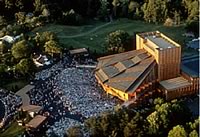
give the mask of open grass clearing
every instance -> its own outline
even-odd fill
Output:
[[[155,25],[157,24],[144,23],[146,22],[126,19],[120,19],[118,20],[112,22],[112,23],[105,25],[106,23],[100,22],[91,25],[75,26],[70,26],[51,24],[35,29],[34,32],[49,31],[55,32],[58,36],[60,40],[60,41],[64,46],[68,48],[72,46],[72,47],[77,48],[83,47],[90,48],[90,50],[94,51],[95,50],[99,53],[104,53],[105,49],[104,47],[105,41],[106,36],[111,32],[120,29],[127,31],[131,36],[135,32],[140,32],[155,31],[157,30],[163,33],[168,36],[175,41],[182,45],[183,45],[184,42],[186,38],[181,35],[186,32],[185,31],[184,26],[174,27],[166,27],[161,24]],[[79,35],[83,33],[85,35]],[[104,25],[103,27],[100,26]],[[73,36],[73,38],[70,37]]]

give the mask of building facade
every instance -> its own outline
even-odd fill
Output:
[[[160,92],[168,100],[183,96],[192,94],[197,93],[199,87],[198,83],[199,77],[194,78],[187,74],[181,71],[181,46],[163,34],[158,31],[153,32],[148,32],[144,33],[136,34],[136,50],[131,51],[102,57],[98,59],[98,64],[95,71],[95,76],[98,82],[103,88],[107,93],[117,97],[124,101],[134,101],[139,100],[142,98],[147,98],[151,96],[154,92]]]

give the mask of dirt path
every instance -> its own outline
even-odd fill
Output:
[[[81,37],[92,33],[96,31],[97,31],[97,30],[109,25],[110,24],[112,23],[110,22],[107,23],[100,26],[96,27],[93,29],[89,31],[81,33],[76,35],[68,36],[58,36],[58,38],[72,38]]]

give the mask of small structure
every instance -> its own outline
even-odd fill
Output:
[[[9,43],[13,43],[15,41],[14,37],[6,35],[4,37],[0,38],[1,41],[5,41]]]
[[[47,57],[46,55],[40,55],[42,54],[38,55],[34,55],[33,60],[34,64],[38,67],[41,67],[46,65],[47,66],[51,64],[51,63]]]
[[[189,87],[191,84],[188,80],[183,77],[178,77],[174,78],[166,80],[160,82],[160,89],[164,91],[166,96],[166,99],[169,100],[173,99],[180,96],[184,96],[188,94],[187,87]],[[178,91],[182,90],[181,91],[181,92]]]
[[[0,42],[2,45],[2,41],[5,41],[9,43],[10,44],[12,44],[13,43],[21,37],[21,35],[15,36],[15,37],[7,35],[3,36],[5,37],[0,38]]]
[[[45,123],[47,119],[47,117],[40,115],[36,115],[30,122],[26,124],[26,128],[31,131],[38,131]]]
[[[88,54],[88,50],[85,48],[81,48],[77,49],[71,50],[68,52],[72,55],[83,54]]]
[[[28,106],[24,106],[20,107],[20,110],[27,112],[28,112],[31,117],[33,117],[40,112],[41,109],[42,111],[42,107],[41,106],[33,105],[26,105]]]
[[[200,37],[197,39],[193,39],[193,40],[188,42],[187,45],[188,48],[192,48],[196,50],[199,50],[200,48],[199,46],[200,42]]]

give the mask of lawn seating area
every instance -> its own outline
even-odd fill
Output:
[[[71,47],[76,48],[81,48],[85,47],[86,48],[88,47],[90,50],[95,51],[95,49],[97,53],[105,53],[106,50],[104,45],[105,43],[105,37],[111,32],[120,29],[127,31],[130,35],[133,35],[135,31],[136,32],[142,32],[153,31],[157,30],[165,34],[180,44],[183,45],[185,39],[187,39],[181,34],[185,33],[184,25],[177,27],[167,27],[162,25],[164,24],[157,24],[159,25],[154,24],[146,23],[143,21],[132,20],[126,19],[119,19],[117,20],[109,23],[103,22],[98,21],[100,22],[91,25],[75,26],[68,26],[53,24],[48,24],[45,26],[38,28],[34,29],[33,32],[36,32],[51,31],[56,33],[61,43],[67,48]]]

